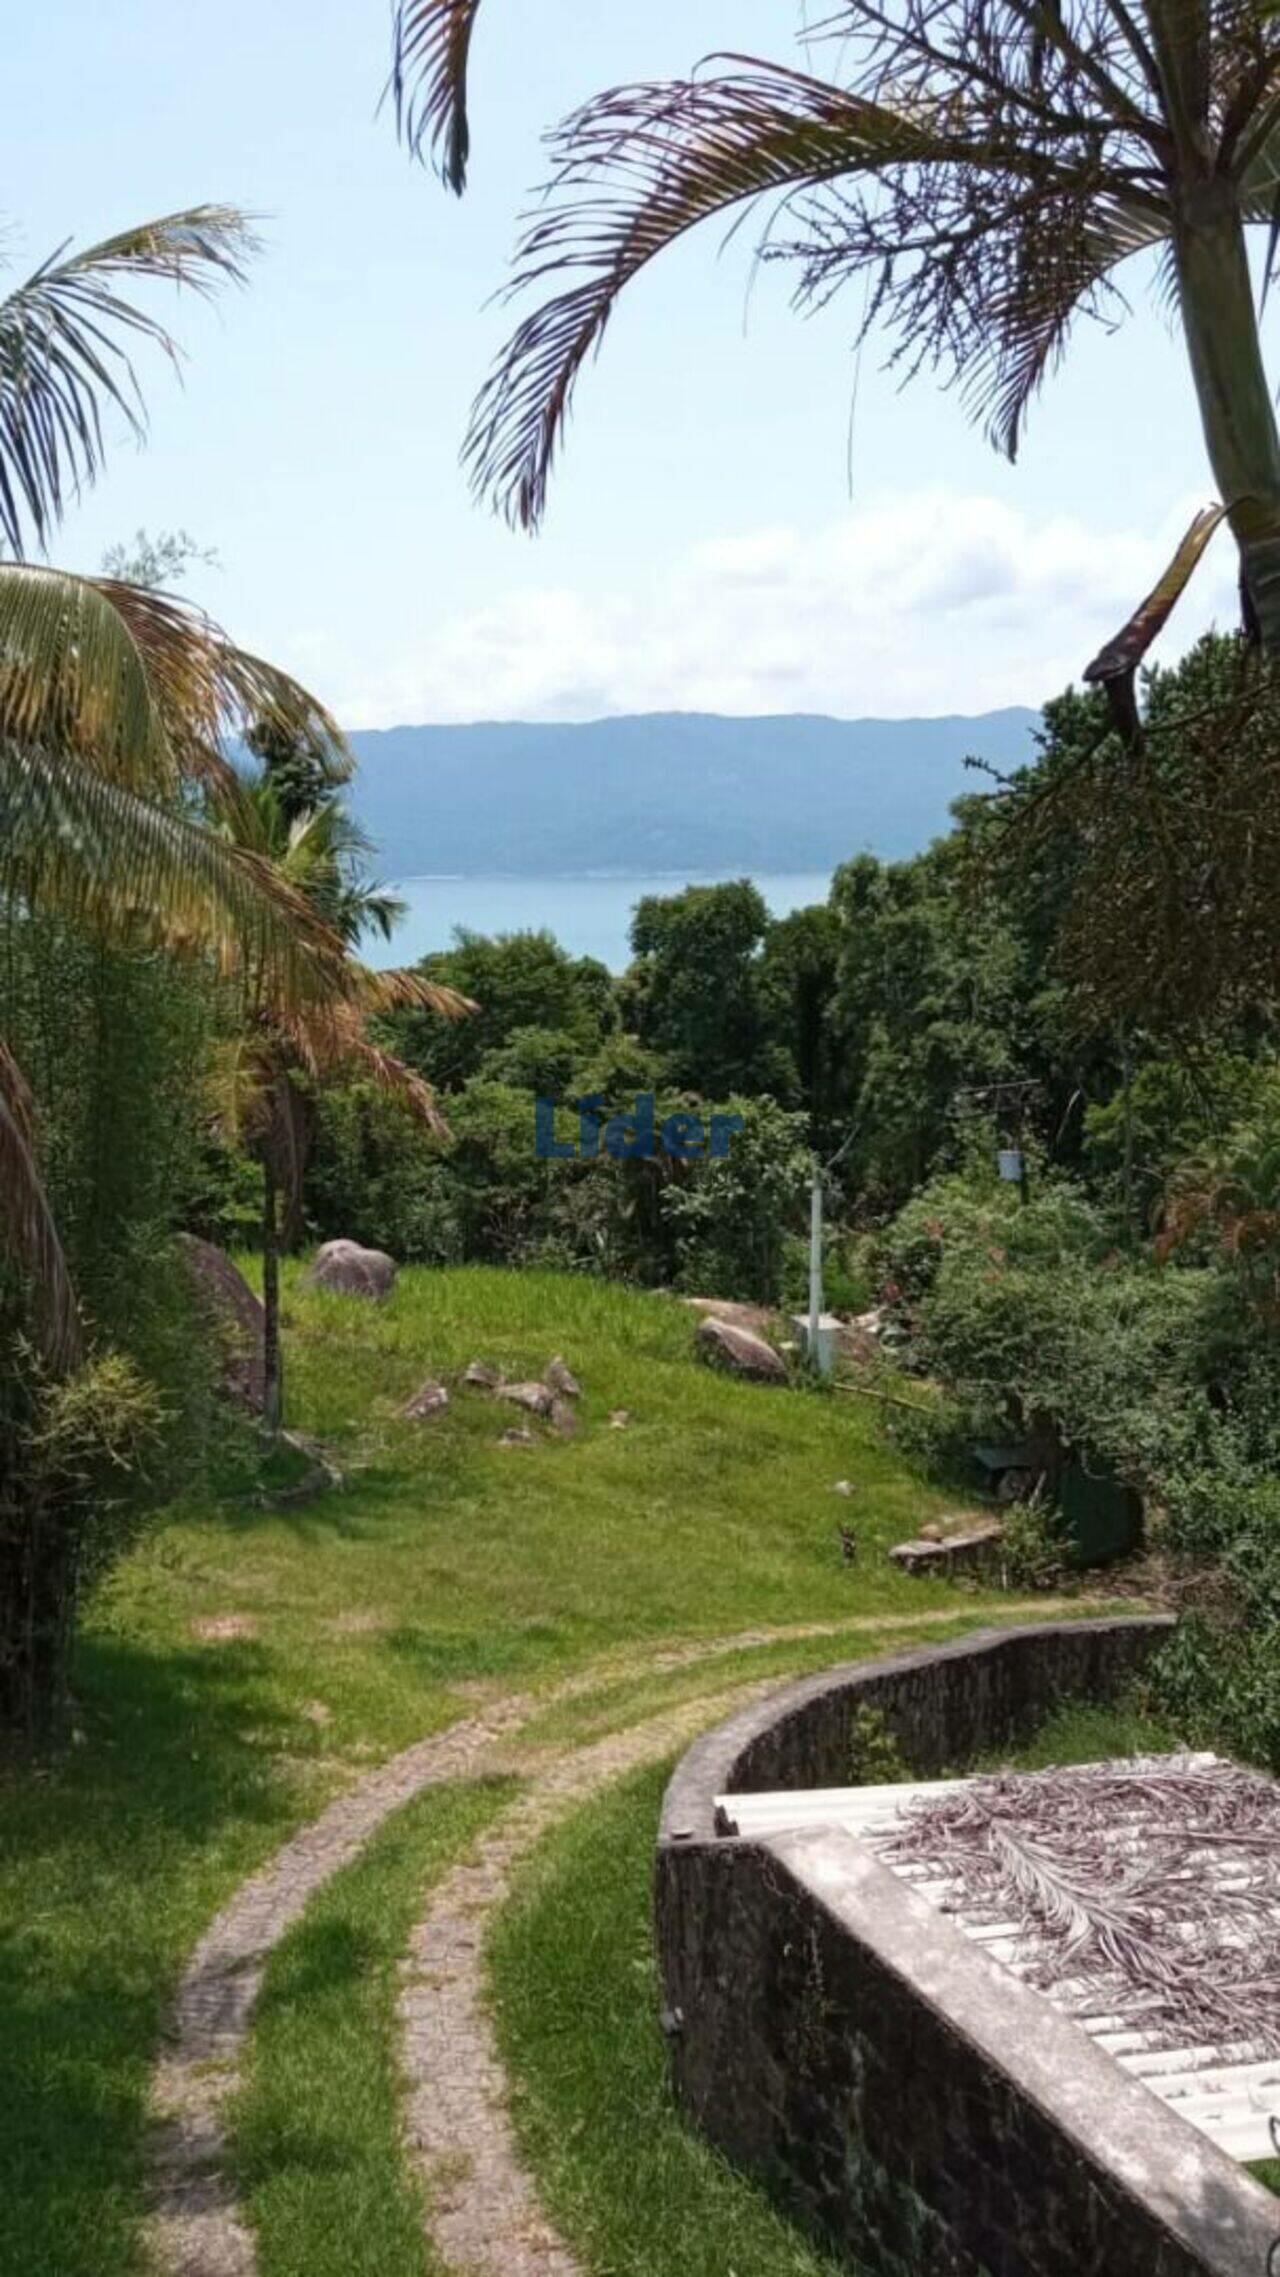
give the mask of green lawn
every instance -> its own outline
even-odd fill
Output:
[[[669,2096],[650,1928],[653,1840],[667,1767],[638,1774],[608,1792],[546,1838],[524,1872],[490,1946],[490,1970],[503,2050],[514,2084],[513,2108],[518,2136],[552,2218],[590,2270],[628,2277],[834,2277],[843,2268],[812,2246],[766,2199],[681,2121]]]
[[[381,1756],[464,1714],[475,1684],[539,1686],[604,1654],[618,1656],[604,1700],[579,1706],[584,1730],[643,1710],[649,1642],[930,1610],[978,1619],[985,1600],[899,1577],[883,1550],[942,1505],[888,1448],[860,1403],[726,1382],[691,1360],[691,1316],[672,1299],[639,1295],[586,1277],[468,1271],[406,1273],[385,1309],[313,1295],[287,1279],[291,1420],[331,1441],[351,1471],[348,1491],[303,1508],[272,1511],[213,1495],[172,1514],[124,1564],[87,1623],[75,1671],[77,1743],[58,1761],[9,1773],[0,1788],[0,2203],[0,2273],[16,2277],[137,2277],[147,2079],[180,1964],[220,1902],[289,1832]],[[497,1444],[512,1415],[478,1394],[458,1393],[443,1419],[411,1426],[396,1411],[427,1375],[455,1373],[476,1355],[533,1375],[561,1350],[586,1386],[579,1435],[517,1451]],[[836,1527],[851,1518],[861,1538],[857,1565],[840,1564]],[[803,1648],[805,1662],[865,1648],[837,1641]],[[609,1430],[610,1411],[626,1407],[631,1428]],[[832,1492],[841,1477],[857,1482],[852,1503]],[[713,1669],[706,1691],[738,1669]]]

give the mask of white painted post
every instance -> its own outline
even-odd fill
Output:
[[[824,1305],[822,1249],[823,1241],[823,1195],[821,1167],[815,1154],[812,1166],[809,1290],[808,1360],[811,1367],[820,1371],[822,1364],[820,1337]]]

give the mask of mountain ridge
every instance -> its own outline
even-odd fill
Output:
[[[360,765],[352,802],[385,874],[402,878],[418,875],[608,876],[652,872],[772,873],[828,868],[862,850],[897,860],[918,851],[947,827],[950,803],[974,782],[963,761],[972,754],[1004,770],[1031,757],[1037,714],[1021,706],[983,713],[843,720],[819,712],[736,716],[683,710],[617,715],[581,722],[483,721],[354,731],[350,740]]]

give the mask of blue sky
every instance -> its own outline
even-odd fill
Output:
[[[504,316],[484,302],[502,278],[524,192],[541,178],[540,131],[575,101],[618,78],[676,73],[716,46],[789,55],[797,17],[789,0],[488,0],[475,55],[473,187],[461,205],[406,159],[376,107],[387,61],[388,0],[227,0],[213,13],[158,0],[49,0],[6,26],[6,184],[10,269],[32,264],[65,237],[89,238],[202,199],[238,202],[261,215],[266,248],[247,293],[175,313],[190,358],[182,386],[150,370],[151,436],[144,454],[123,441],[98,489],[67,520],[60,558],[86,568],[133,528],[184,525],[221,557],[198,594],[240,640],[305,676],[354,726],[493,716],[583,717],[624,709],[826,710],[847,715],[974,710],[1043,698],[1078,669],[1153,574],[1194,504],[1212,495],[1180,342],[1155,310],[1142,270],[1130,280],[1135,316],[1114,336],[1089,326],[1034,412],[1021,463],[1010,469],[927,378],[904,393],[864,354],[849,448],[857,303],[800,322],[777,270],[748,290],[748,244],[704,229],[638,282],[584,388],[542,536],[517,537],[471,500],[456,460],[469,399],[502,335]],[[1175,623],[1174,646],[1231,606],[1231,548],[1220,538],[1197,596]]]

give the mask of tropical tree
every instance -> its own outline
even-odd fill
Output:
[[[836,0],[810,45],[832,57],[831,78],[748,56],[722,56],[686,79],[619,86],[588,102],[551,134],[552,187],[523,234],[511,290],[536,294],[478,399],[465,452],[474,481],[515,523],[537,525],[580,372],[600,345],[621,291],[660,251],[699,223],[772,200],[759,254],[795,264],[799,306],[820,307],[856,278],[867,285],[863,329],[886,326],[906,375],[928,366],[955,383],[1000,450],[1015,456],[1032,399],[1063,353],[1075,318],[1124,313],[1116,273],[1137,253],[1159,251],[1162,284],[1179,318],[1211,465],[1239,547],[1246,615],[1272,659],[1280,654],[1280,438],[1263,359],[1246,243],[1250,228],[1269,230],[1262,267],[1271,272],[1280,240],[1280,16],[1268,0],[897,0]],[[414,153],[431,156],[454,191],[464,188],[469,154],[468,67],[480,0],[398,0],[392,83],[400,129]]]
[[[689,886],[678,894],[645,896],[635,905],[630,938],[635,961],[628,976],[635,1000],[637,1040],[663,1057],[670,1081],[716,1101],[736,1092],[771,1092],[788,1102],[796,1082],[794,1062],[775,1037],[777,1005],[769,999],[762,949],[771,925],[767,906],[757,887],[746,879],[705,886]]]
[[[260,853],[231,844],[207,823],[208,801],[232,784],[231,752],[249,723],[262,720],[339,756],[343,739],[326,710],[284,673],[239,649],[213,621],[186,604],[117,576],[79,577],[22,557],[28,543],[43,547],[69,500],[102,466],[104,415],[115,413],[140,431],[143,413],[132,350],[146,342],[174,361],[179,351],[166,329],[122,292],[125,282],[161,280],[205,294],[240,277],[253,241],[243,216],[229,208],[203,207],[157,221],[79,253],[54,257],[0,302],[0,538],[14,558],[0,559],[0,895],[21,912],[49,913],[125,947],[165,945],[233,969],[248,955],[289,1005],[338,1001],[352,988],[340,941],[305,898]],[[56,1377],[72,1369],[84,1351],[78,1307],[40,1174],[33,1102],[11,1051],[0,1052],[0,1243],[29,1289],[42,1366]]]
[[[229,843],[209,824],[212,805],[234,788],[233,754],[245,729],[260,719],[341,759],[343,742],[328,712],[286,675],[241,650],[203,614],[150,586],[175,555],[139,550],[96,578],[69,575],[25,555],[45,548],[67,502],[100,472],[107,421],[143,428],[134,352],[147,344],[176,359],[174,340],[125,288],[160,280],[204,294],[240,277],[252,239],[241,214],[210,206],[163,219],[77,254],[59,253],[0,301],[0,549],[0,762],[0,896],[11,949],[61,933],[83,936],[115,963],[145,967],[157,950],[186,955],[202,970],[242,971],[249,960],[294,1018],[322,1004],[333,1022],[354,1014],[360,986],[330,925],[262,855]],[[76,1610],[86,1588],[120,1552],[162,1468],[174,1415],[159,1384],[84,1322],[44,1178],[35,1102],[10,1039],[0,1042],[0,1324],[6,1345],[0,1379],[0,1715],[36,1731],[61,1700]]]
[[[269,865],[288,890],[314,910],[344,947],[334,989],[301,999],[281,986],[272,959],[246,960],[238,1031],[222,1089],[226,1118],[246,1137],[261,1167],[264,1325],[264,1424],[277,1433],[283,1416],[283,1360],[280,1331],[280,1257],[282,1242],[297,1237],[301,1224],[304,1175],[314,1133],[316,1092],[334,1080],[363,1078],[400,1101],[426,1130],[440,1139],[449,1136],[428,1083],[372,1038],[366,1024],[376,1015],[404,1009],[457,1019],[475,1008],[460,993],[417,972],[371,970],[353,954],[367,932],[389,939],[404,905],[364,875],[363,862],[371,848],[334,791],[323,789],[330,777],[305,737],[291,740],[269,722],[259,722],[248,740],[266,759],[258,779],[236,783],[222,802],[223,833],[257,861]],[[317,804],[298,805],[297,785],[311,781]]]

